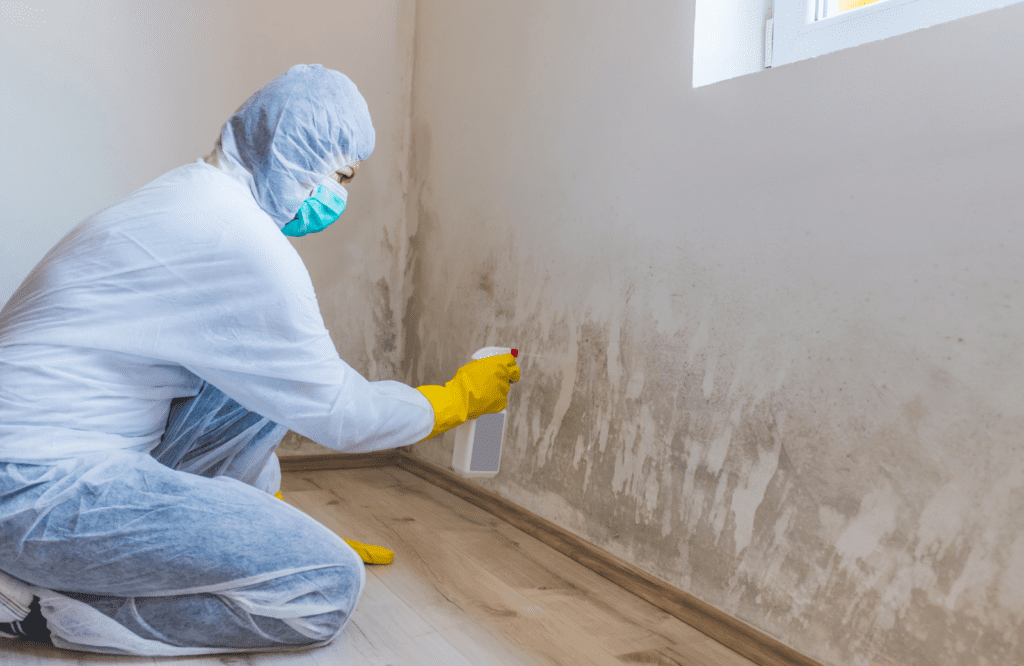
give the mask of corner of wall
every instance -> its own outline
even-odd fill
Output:
[[[417,153],[414,125],[416,113],[416,83],[419,48],[419,16],[417,0],[409,0],[412,28],[412,32],[407,57],[408,86],[407,90],[408,114],[405,125],[403,145],[405,162],[402,180],[405,209],[405,232],[401,240],[403,267],[403,274],[400,317],[401,325],[399,332],[400,358],[400,375],[405,383],[417,384],[419,346],[416,328],[419,318],[414,298],[418,278],[417,257],[419,222],[419,201],[423,178],[417,169],[421,156]]]

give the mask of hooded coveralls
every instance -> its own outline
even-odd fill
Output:
[[[311,281],[299,256],[281,230],[322,179],[372,153],[374,134],[365,102],[349,78],[320,66],[298,65],[259,90],[225,123],[212,156],[173,170],[78,225],[42,259],[0,313],[0,570],[26,584],[38,598],[55,646],[94,652],[159,655],[283,650],[325,645],[345,628],[366,582],[361,558],[333,532],[274,496],[281,478],[274,450],[289,429],[340,452],[367,452],[407,445],[427,437],[435,421],[431,405],[418,390],[396,381],[369,382],[340,359],[321,317]]]

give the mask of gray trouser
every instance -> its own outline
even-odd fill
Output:
[[[305,514],[272,496],[277,484],[266,470],[276,470],[275,451],[286,429],[241,407],[207,383],[196,397],[174,402],[164,439],[151,455],[134,452],[101,453],[47,464],[0,463],[0,569],[28,584],[39,598],[55,646],[92,652],[159,656],[291,650],[327,644],[343,631],[365,586],[365,568],[359,556],[341,538]]]

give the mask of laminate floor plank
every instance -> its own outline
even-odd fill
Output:
[[[288,652],[254,654],[246,653],[184,657],[165,657],[153,658],[153,665],[158,666],[319,666],[314,657],[315,650],[301,650]]]
[[[317,666],[412,666],[416,665],[427,666],[471,666],[444,638],[434,633],[423,634],[411,642],[400,640],[399,626],[385,615],[383,620],[377,617],[364,615],[360,621],[355,616],[341,636],[328,646],[309,651]],[[369,591],[370,580],[364,594]],[[375,587],[379,587],[380,583],[376,582]]]
[[[413,637],[425,633],[459,625],[468,619],[462,609],[435,588],[432,574],[427,568],[414,544],[406,545],[384,520],[376,519],[369,508],[360,508],[358,501],[378,506],[389,498],[368,496],[353,502],[343,501],[331,490],[285,492],[285,500],[344,538],[385,547],[396,552],[395,561],[389,565],[366,565],[367,585],[371,583],[370,576],[381,574],[381,569],[387,567],[387,585],[410,609],[416,609],[406,622],[404,630]],[[358,616],[363,602],[359,603],[354,621]],[[431,623],[426,623],[422,617],[431,617]],[[401,613],[401,610],[391,609],[389,613]]]
[[[357,484],[338,483],[332,490],[292,492],[286,499],[343,537],[366,541],[350,534],[372,536],[375,540],[370,542],[396,551],[395,562],[385,567],[371,565],[368,569],[421,616],[434,632],[454,631],[456,625],[473,622],[492,633],[495,641],[506,640],[525,653],[535,655],[544,664],[569,665],[619,666],[621,662],[598,645],[591,636],[545,611],[494,576],[487,568],[466,557],[428,527],[411,518],[402,503],[387,494],[374,497],[361,491]],[[430,606],[442,609],[443,615],[422,611],[424,602],[409,602],[410,597],[431,600]],[[407,630],[412,636],[419,629],[414,626]],[[396,576],[395,571],[406,569],[406,575]],[[359,620],[358,607],[353,621]]]
[[[392,489],[402,494],[404,507],[422,523],[435,518],[433,525],[444,537],[471,557],[502,562],[496,574],[536,603],[588,632],[607,649],[627,661],[650,650],[665,652],[661,659],[673,659],[696,666],[756,666],[752,662],[652,604],[599,575],[509,523],[413,474],[395,467],[373,470],[380,473],[360,479],[346,475],[345,488],[359,487],[364,494],[389,487],[382,475],[390,476],[398,486]],[[343,473],[347,470],[332,470],[324,475]],[[316,481],[337,486],[340,481]]]
[[[149,657],[137,657],[66,651],[42,644],[11,639],[0,638],[0,666],[67,666],[107,664],[113,664],[129,666],[153,666],[154,660]],[[195,666],[207,666],[198,662]]]
[[[753,663],[711,639],[707,638],[703,641],[683,645],[667,646],[618,656],[625,663],[652,664],[658,666],[757,666]]]
[[[398,487],[384,487],[388,473],[357,480],[349,476],[346,482],[319,482],[350,502],[403,488],[399,511],[391,516],[394,521],[414,514],[418,523],[428,525],[434,533],[456,547],[461,556],[471,558],[488,569],[498,578],[556,617],[566,620],[589,636],[605,651],[611,654],[631,653],[658,645],[706,640],[706,636],[616,585],[582,567],[578,563],[513,527],[515,539],[495,530],[491,523],[504,522],[468,503],[470,515],[452,514],[454,510],[466,508],[442,506],[428,497],[419,496],[423,487],[409,489],[410,482],[419,478],[399,470]],[[651,629],[651,621],[655,618],[664,625],[666,636]],[[631,609],[652,610],[656,612],[640,618]],[[458,516],[466,519],[453,530],[452,525]],[[524,538],[532,539],[533,545],[523,546]],[[387,503],[382,503],[376,506],[381,512]],[[323,478],[330,478],[330,473],[321,472]]]
[[[328,470],[301,474],[303,484],[321,487],[333,494],[338,510],[357,507],[372,513],[377,521],[415,522],[436,537],[451,544],[463,559],[472,559],[502,581],[554,617],[590,638],[589,644],[621,659],[643,658],[646,653],[676,649],[679,654],[666,653],[661,659],[684,659],[687,664],[718,666],[719,662],[746,666],[752,663],[712,640],[711,645],[720,650],[707,649],[708,637],[642,599],[598,575],[545,544],[483,510],[401,469],[381,469],[367,470]],[[387,532],[372,532],[377,544],[396,550],[396,563],[402,550],[387,540]]]
[[[282,473],[281,491],[283,495],[291,492],[320,489],[316,484],[302,476],[306,473]]]
[[[394,479],[409,514],[429,523],[470,557],[502,562],[495,574],[529,598],[553,613],[572,618],[600,639],[606,641],[615,654],[628,653],[662,645],[679,645],[706,641],[707,636],[668,613],[587,568],[532,536],[468,502],[404,470],[391,468],[376,470]],[[353,488],[359,480],[360,491],[368,495],[371,489],[386,487],[385,480],[374,477],[366,482],[349,477],[344,487]],[[328,486],[332,482],[318,481]]]
[[[356,611],[344,633],[345,644],[343,649],[339,649],[340,639],[331,645],[314,651],[318,664],[378,664],[382,666],[396,666],[400,664],[421,664],[425,666],[473,666],[400,597],[389,588],[377,574],[378,565],[366,566],[366,585]],[[334,519],[324,491],[300,491],[286,494],[289,502],[345,538],[356,525],[351,521]],[[397,573],[396,568],[388,565],[389,572]]]
[[[555,662],[540,655],[529,653],[490,628],[473,621],[467,621],[461,625],[450,627],[439,632],[475,666],[550,666]]]
[[[665,651],[670,654],[678,655],[684,664],[693,664],[703,666],[757,666],[753,662],[737,654],[733,651],[715,640],[709,638],[700,642],[681,645],[666,646]]]

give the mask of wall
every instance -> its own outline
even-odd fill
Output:
[[[500,475],[477,482],[831,666],[1024,664],[1024,456],[1024,358],[1021,347],[1024,234],[1022,91],[1024,7],[1017,5],[714,85],[692,88],[695,4],[675,1],[578,3],[529,0],[514,4],[434,0],[418,4],[413,96],[410,231],[415,234],[407,276],[405,379],[413,384],[445,382],[482,345],[520,347],[523,378],[510,394],[510,423]],[[451,433],[412,448],[440,466],[451,464]]]
[[[371,379],[392,378],[404,353],[399,325],[405,248],[405,197],[415,3],[411,0],[313,2],[296,0],[286,6],[267,0],[208,3],[144,3],[107,0],[87,3],[53,0],[5,2],[0,10],[0,188],[5,242],[0,245],[0,303],[5,302],[46,251],[83,218],[117,201],[166,171],[209,154],[225,121],[254,91],[296,63],[319,63],[350,75],[368,101],[377,134],[376,150],[350,188],[351,200],[343,220],[315,237],[293,240],[309,269],[325,321],[343,358]],[[295,436],[288,436],[283,452],[301,446]],[[301,452],[330,452],[307,441]]]

